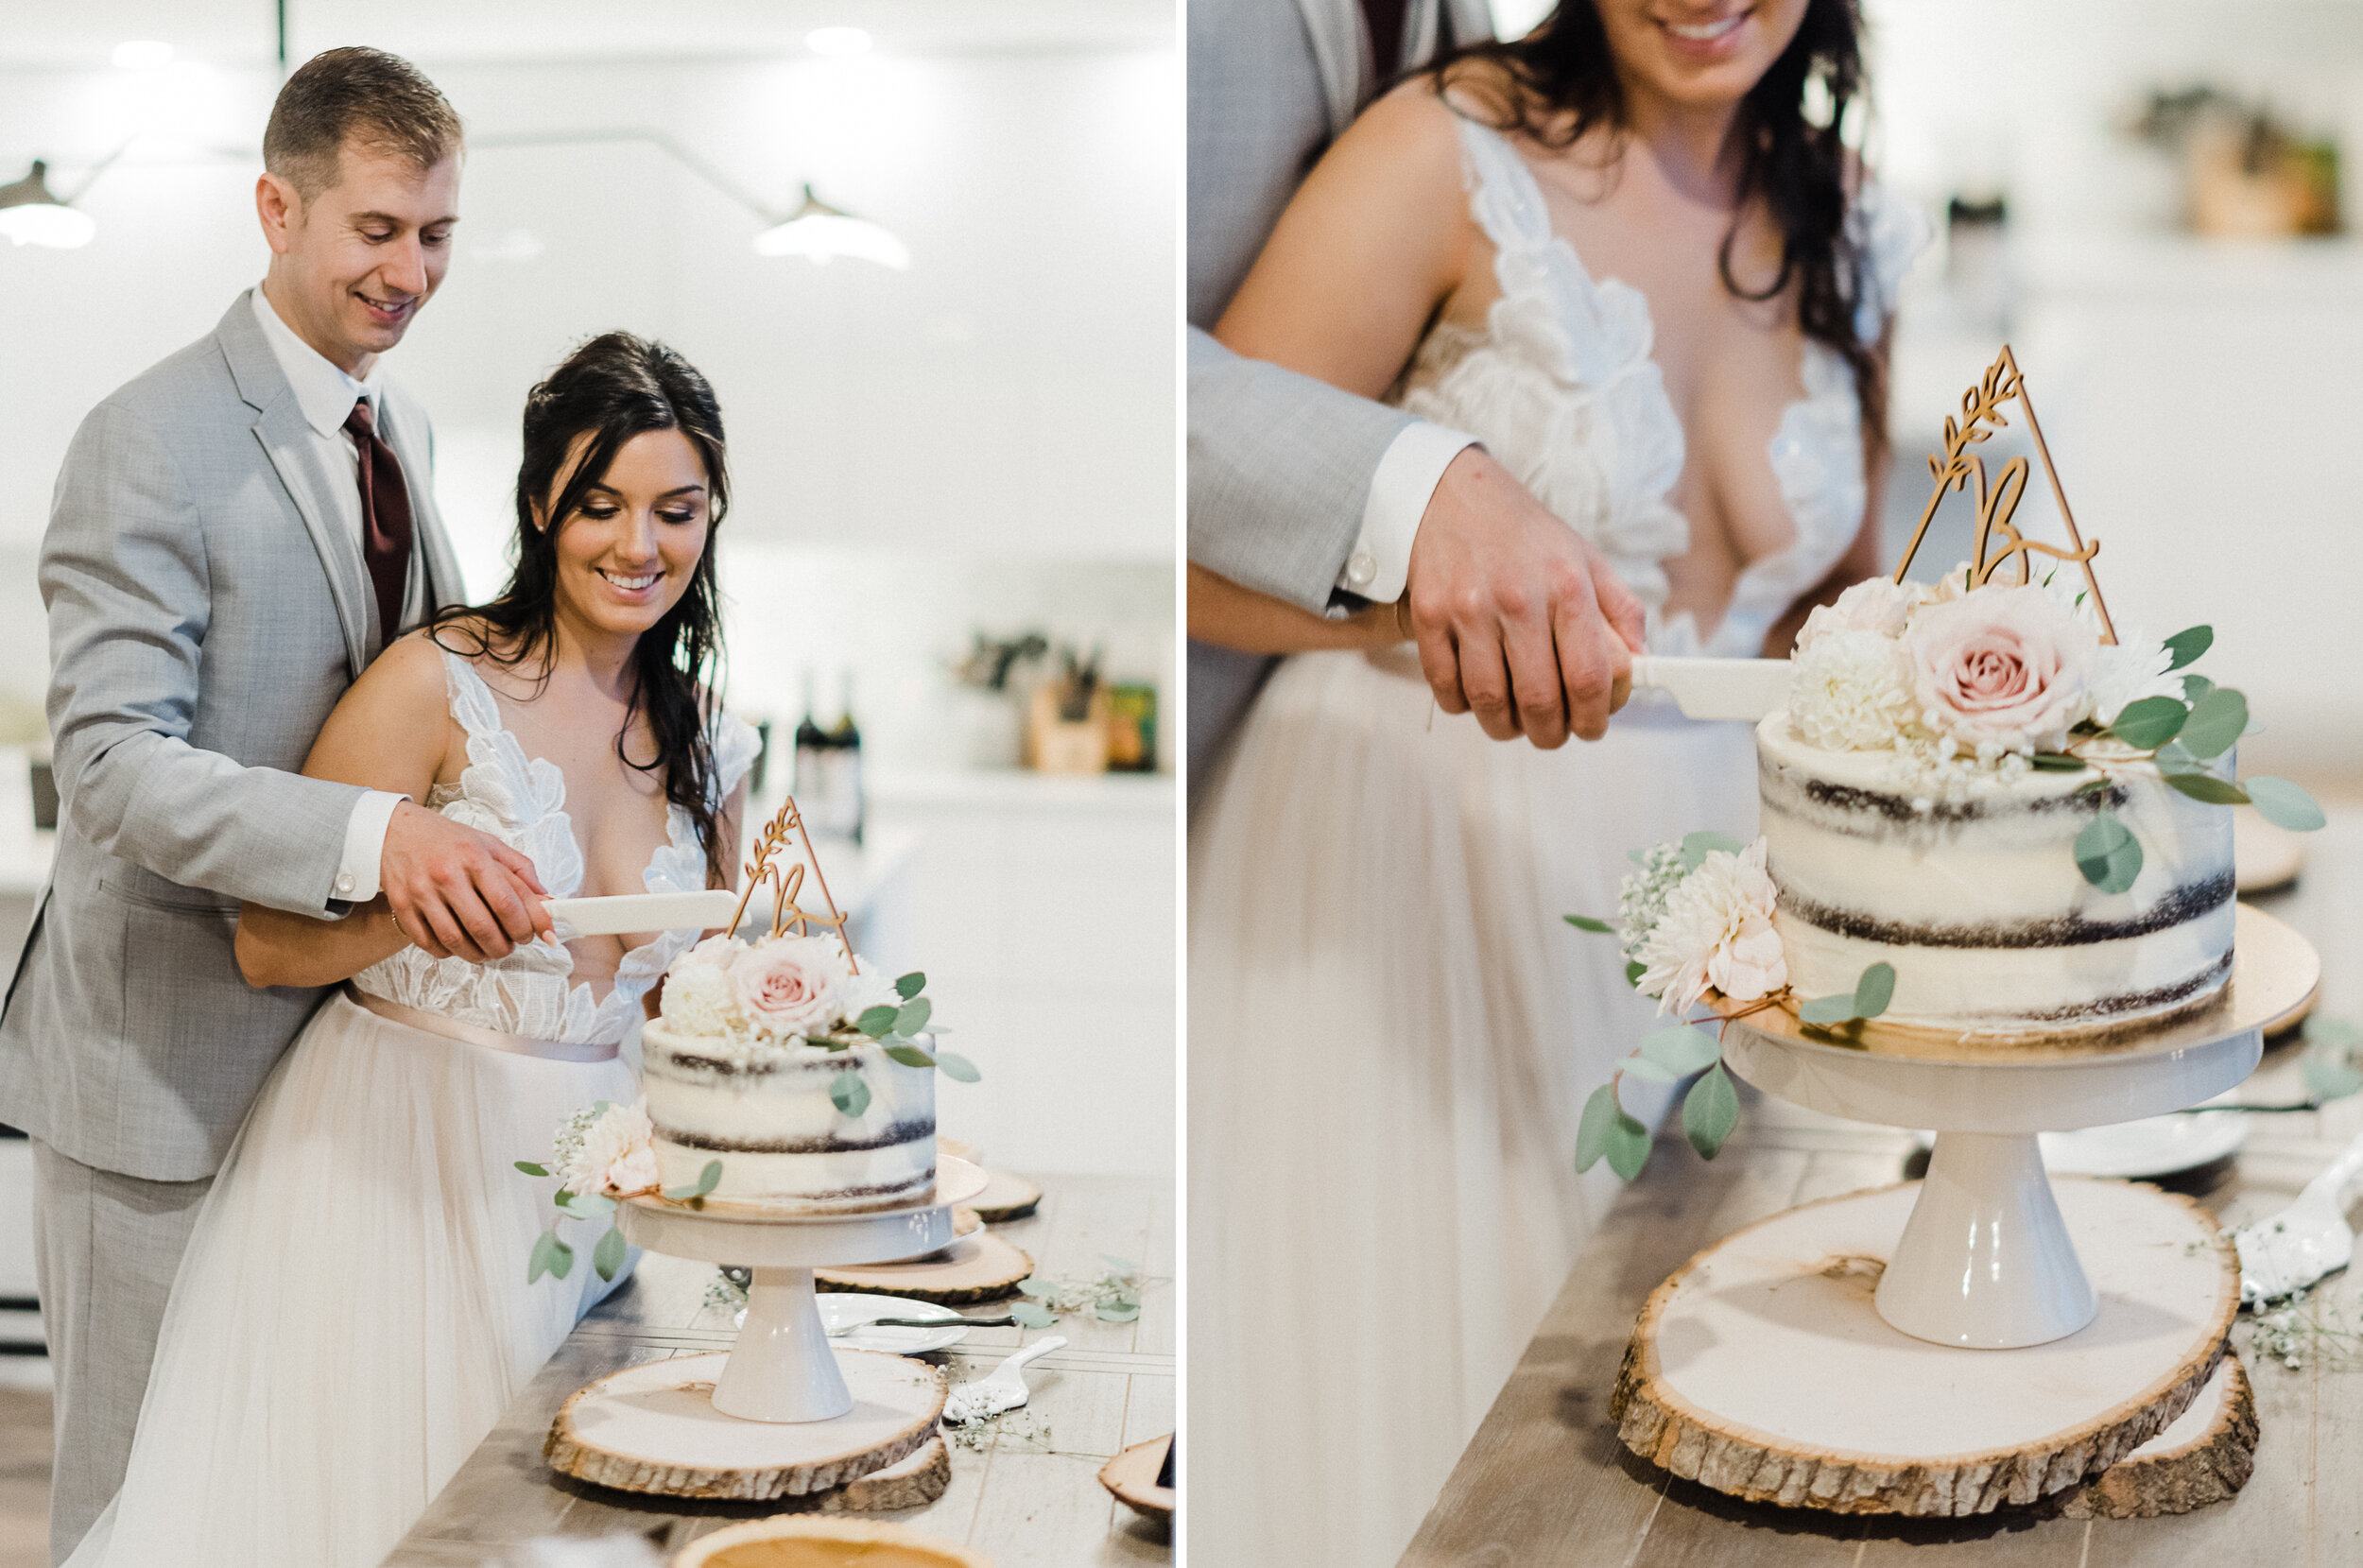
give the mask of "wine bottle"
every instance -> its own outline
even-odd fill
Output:
[[[808,819],[825,823],[828,819],[830,787],[833,782],[828,761],[831,745],[827,733],[818,725],[815,713],[816,674],[808,668],[803,675],[803,713],[794,733],[792,789]]]
[[[854,677],[851,668],[842,673],[842,701],[839,720],[827,735],[831,786],[828,792],[832,815],[827,819],[831,830],[859,845],[863,840],[866,818],[866,803],[863,776],[862,738],[852,710]]]

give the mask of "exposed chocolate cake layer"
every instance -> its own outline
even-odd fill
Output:
[[[1809,900],[1781,886],[1781,906],[1803,922],[1838,935],[1901,946],[2002,949],[2076,946],[2146,936],[2186,922],[2232,902],[2236,892],[2234,872],[2227,871],[2174,888],[2134,918],[2114,921],[2087,919],[2074,913],[2039,921],[1951,925],[1903,922],[1837,908]],[[1777,866],[1772,868],[1774,881],[1780,883]]]

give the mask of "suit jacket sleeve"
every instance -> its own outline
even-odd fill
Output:
[[[319,918],[340,918],[350,906],[332,898],[347,821],[363,789],[240,762],[191,745],[211,608],[205,546],[197,504],[165,445],[137,414],[111,402],[93,412],[77,433],[59,479],[38,574],[48,616],[53,672],[47,706],[62,817],[97,847],[176,883]]]
[[[1371,477],[1389,445],[1413,417],[1274,365],[1240,357],[1194,326],[1189,334],[1188,422],[1188,559],[1233,581],[1320,612],[1328,606],[1344,561],[1362,526]]]

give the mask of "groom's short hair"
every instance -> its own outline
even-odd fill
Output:
[[[424,171],[461,148],[463,134],[460,119],[430,78],[405,60],[380,50],[352,45],[324,51],[302,65],[288,78],[277,96],[264,137],[265,168],[292,183],[305,201],[336,183],[342,148],[349,142],[381,155],[406,159]]]

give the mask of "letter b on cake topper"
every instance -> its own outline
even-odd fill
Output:
[[[2033,580],[2032,556],[2040,554],[2078,564],[2101,625],[2102,640],[2114,645],[2116,636],[2091,563],[2099,541],[2085,541],[2078,529],[2009,347],[2006,344],[1981,379],[1962,395],[1961,419],[1945,419],[1943,451],[1927,459],[1936,486],[1892,578],[1900,585],[1947,491],[1969,491],[1975,509],[1975,530],[1968,584],[1973,588],[1988,583],[1998,570],[2014,560],[2018,570],[2015,586]],[[1999,405],[2015,400],[2023,413],[2071,543],[2064,549],[2022,536],[2012,519],[2028,481],[2029,464],[2024,456],[2007,460],[1990,484],[1984,458],[1973,449],[2009,422]]]

